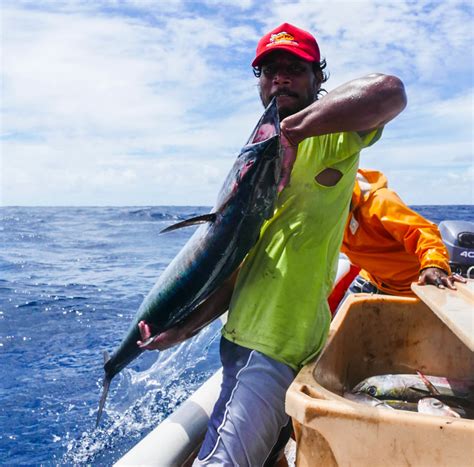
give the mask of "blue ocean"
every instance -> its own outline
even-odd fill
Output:
[[[0,236],[2,248],[0,254],[0,344],[1,366],[0,391],[0,462],[4,465],[111,465],[177,407],[219,367],[218,346],[221,326],[216,322],[189,341],[164,352],[146,352],[113,380],[101,426],[95,430],[95,418],[102,385],[103,350],[113,351],[124,336],[139,305],[160,274],[192,234],[192,228],[161,235],[159,230],[178,221],[208,212],[208,207],[118,207],[56,208],[0,207]],[[415,206],[416,210],[435,223],[445,220],[474,220],[473,206]]]

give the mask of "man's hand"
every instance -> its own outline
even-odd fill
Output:
[[[443,270],[435,267],[431,267],[422,270],[419,277],[418,284],[423,285],[429,284],[434,285],[441,289],[447,288],[452,290],[456,290],[455,282],[466,283],[466,279],[456,273],[449,275]]]
[[[157,335],[150,342],[146,342],[151,339],[151,330],[149,325],[144,321],[140,321],[138,325],[141,336],[141,340],[137,341],[137,344],[140,348],[148,350],[158,350],[162,351],[182,342],[188,338],[188,336],[183,328],[179,326],[171,328]]]
[[[197,306],[190,315],[177,326],[171,328],[159,334],[152,338],[152,334],[150,326],[144,321],[140,321],[138,325],[141,337],[137,344],[140,348],[150,350],[165,350],[186,340],[194,336],[206,326],[226,311],[229,306],[238,272],[240,267],[233,272],[231,276],[204,301]]]

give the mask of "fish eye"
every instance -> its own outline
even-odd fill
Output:
[[[367,392],[370,396],[374,396],[373,397],[377,395],[377,388],[374,386],[369,386],[367,390]]]

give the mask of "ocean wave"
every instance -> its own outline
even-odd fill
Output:
[[[104,415],[104,424],[97,430],[93,429],[99,399],[102,374],[101,350],[113,350],[127,330],[139,305],[162,271],[182,247],[193,228],[158,236],[158,232],[167,225],[208,212],[209,207],[147,207],[86,208],[0,208],[4,229],[0,234],[1,243],[0,316],[2,328],[2,366],[4,377],[0,382],[3,409],[0,413],[0,457],[4,465],[111,465],[170,413],[220,365],[218,350],[219,329],[213,325],[179,347],[160,353],[146,353],[114,379]],[[415,210],[434,222],[450,219],[474,220],[473,206],[413,206]],[[17,233],[33,233],[39,236],[21,237]]]
[[[178,221],[183,220],[209,212],[210,209],[206,207],[149,207],[145,208],[132,209],[127,213],[131,217],[167,221]]]
[[[74,464],[110,465],[112,460],[117,460],[146,434],[169,415],[217,370],[218,362],[203,371],[198,364],[209,359],[210,346],[219,334],[219,324],[205,330],[193,339],[165,352],[150,352],[146,354],[151,362],[149,368],[139,371],[126,369],[117,376],[118,382],[109,395],[101,426],[94,431],[83,432],[81,436],[68,442],[66,451],[61,463]],[[89,413],[91,421],[95,418],[95,410]],[[200,355],[196,359],[196,347],[201,349]]]

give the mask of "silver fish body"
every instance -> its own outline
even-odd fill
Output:
[[[343,394],[343,397],[354,402],[369,406],[389,409],[393,409],[389,405],[385,404],[385,402],[378,399],[367,394],[359,392],[357,393],[347,392]]]
[[[352,392],[362,392],[374,397],[382,399],[395,399],[415,402],[424,397],[432,395],[421,377],[414,374],[389,374],[385,375],[373,376],[362,381],[353,388]],[[470,380],[463,380],[432,376],[424,376],[436,389],[438,392],[437,396],[443,397],[463,399],[470,401],[474,399],[474,381]]]
[[[387,399],[389,400],[383,400],[384,403],[390,407],[397,410],[416,412],[418,411],[418,406],[416,402],[410,402],[401,400],[397,400],[393,399],[391,400]]]
[[[277,190],[281,169],[280,126],[276,99],[273,99],[262,116],[245,146],[241,150],[221,189],[215,206],[209,214],[185,221],[170,227],[166,231],[197,224],[202,224],[159,277],[155,285],[142,302],[124,338],[110,358],[106,356],[104,364],[104,386],[97,416],[97,425],[100,419],[110,383],[113,377],[144,351],[136,342],[141,339],[137,323],[147,321],[155,335],[177,325],[191,314],[196,307],[209,296],[234,272],[257,241],[263,223],[273,215],[278,194]],[[273,128],[273,133],[261,142],[256,136],[263,125]]]

